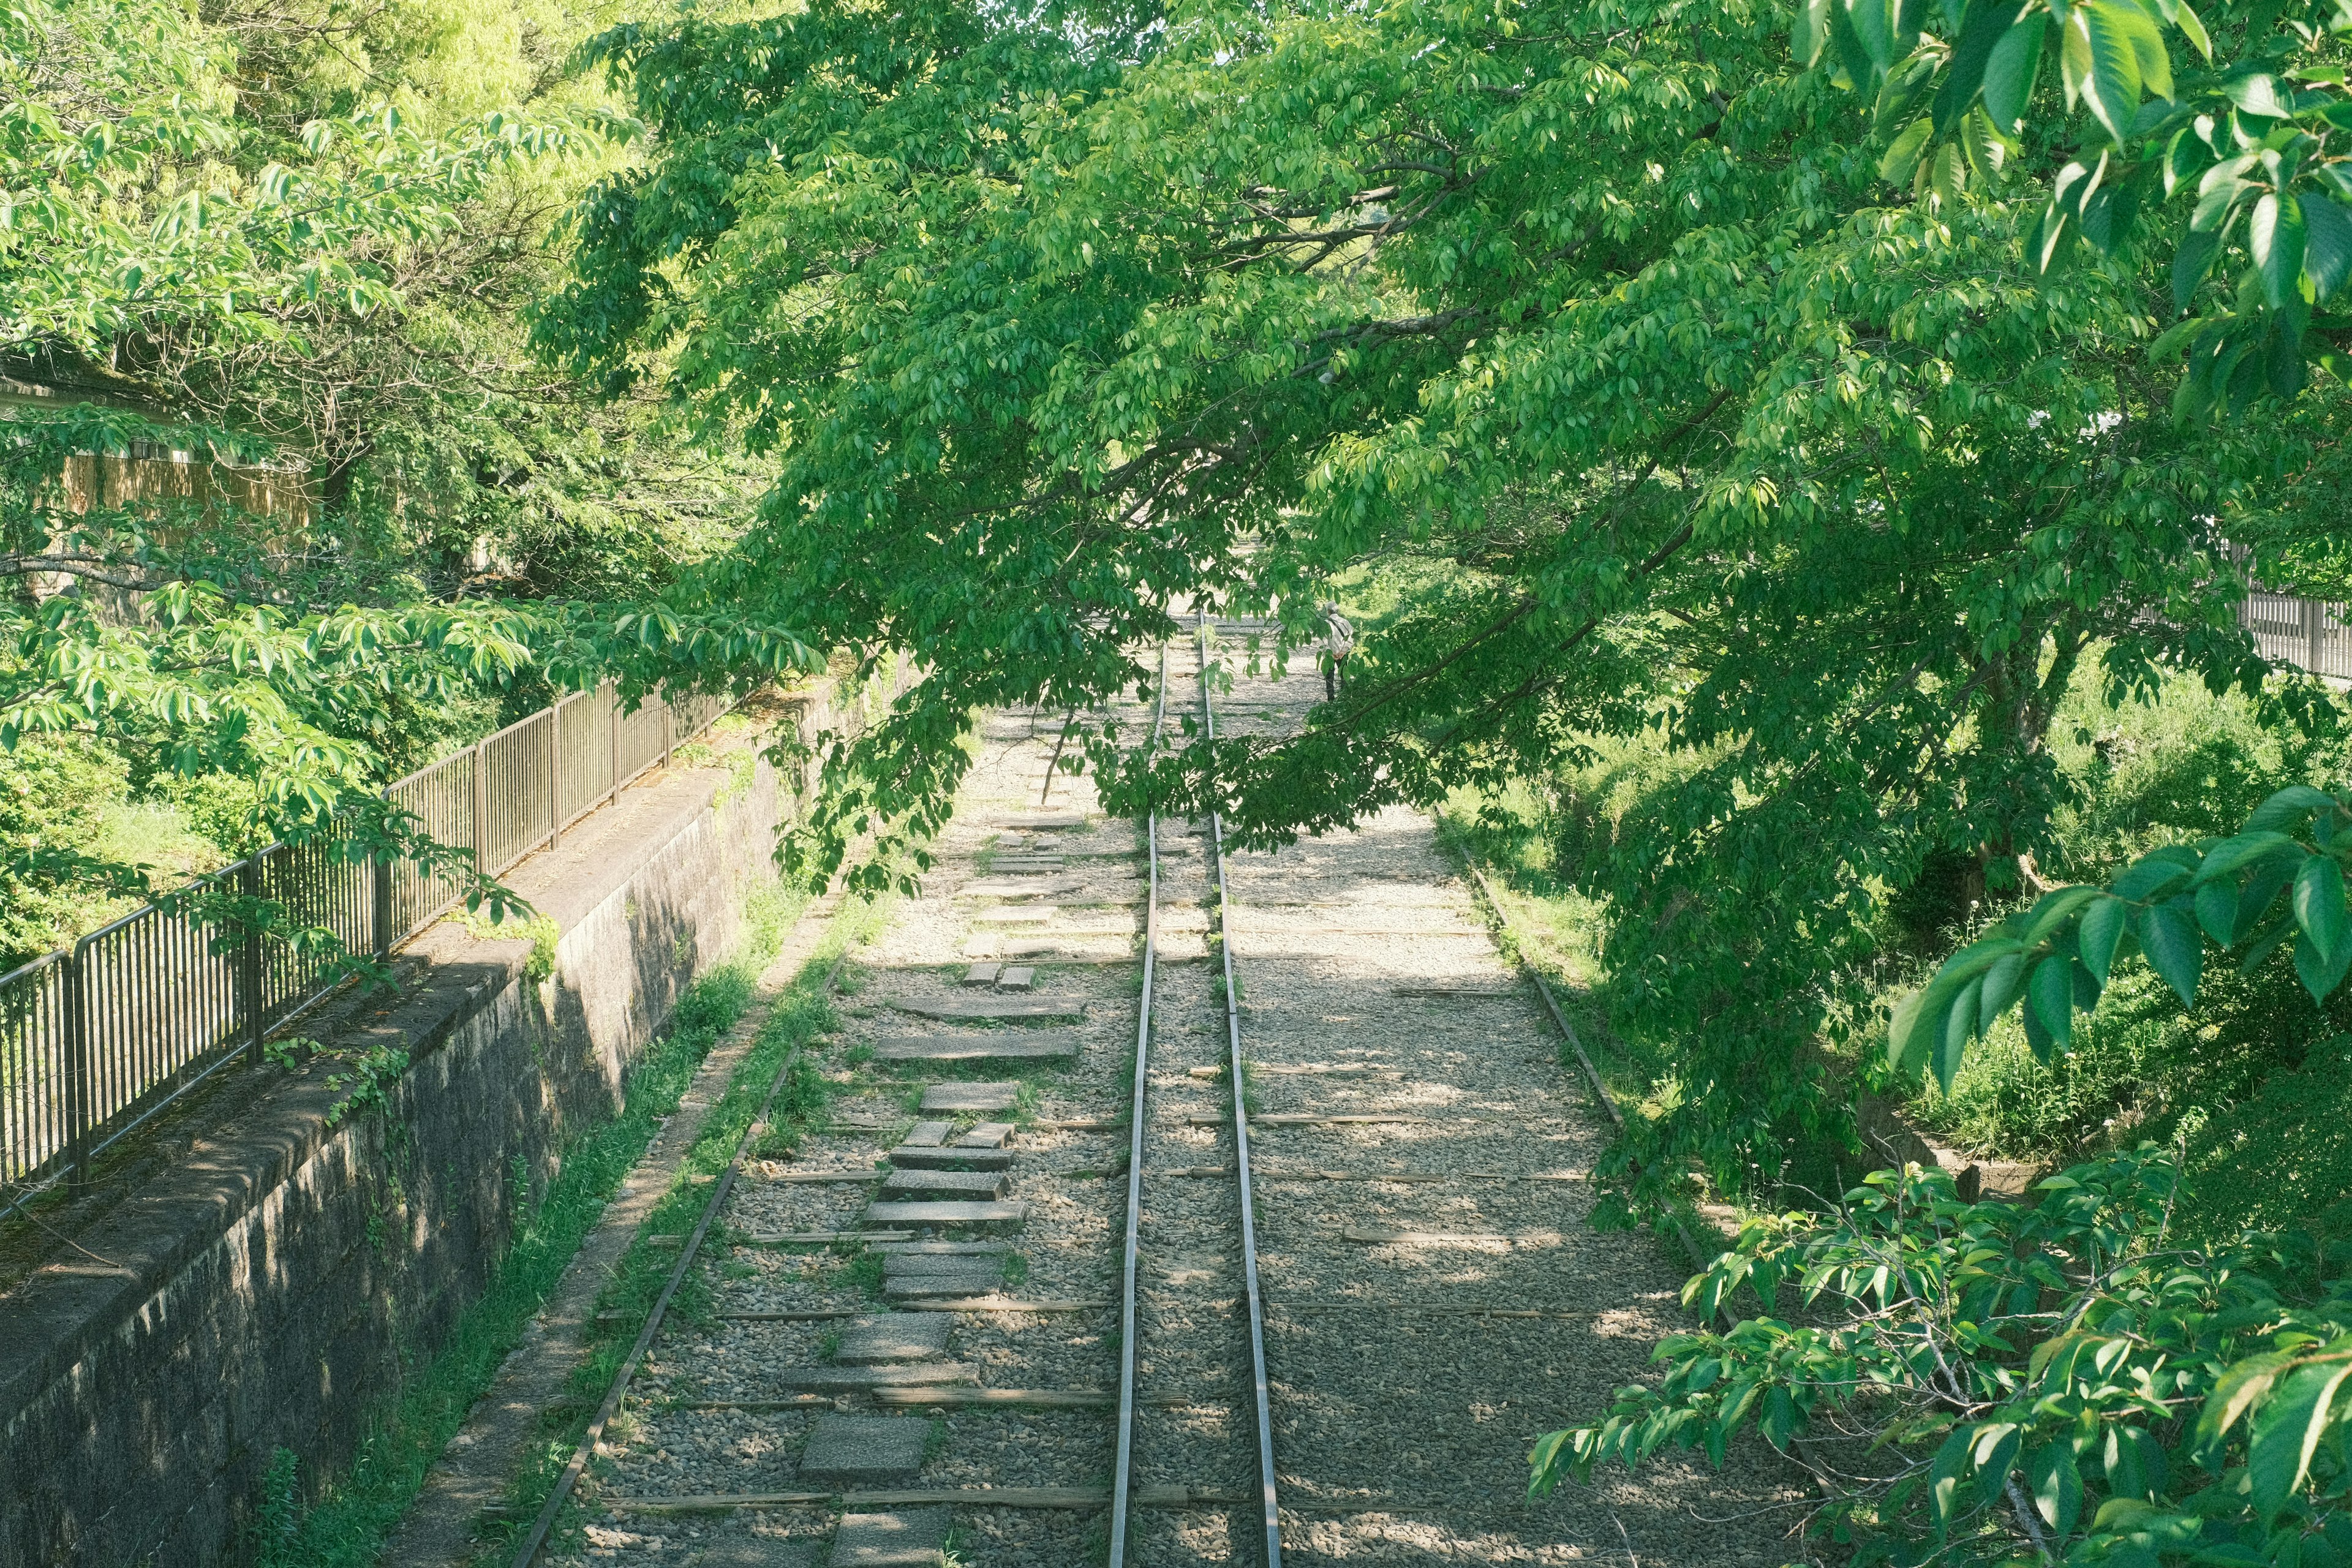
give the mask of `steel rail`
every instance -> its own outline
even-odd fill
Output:
[[[1139,1013],[1132,1093],[1126,1229],[1123,1254],[1122,1304],[1116,1467],[1112,1490],[1108,1563],[1111,1568],[1124,1568],[1129,1519],[1135,1411],[1138,1328],[1137,1298],[1149,1054],[1155,976],[1159,876],[1156,811],[1147,806],[1146,820],[1148,882],[1140,1008]],[[1157,749],[1166,712],[1167,647],[1160,648],[1159,683],[1150,748]]]
[[[793,1045],[772,1080],[753,1118],[748,1122],[727,1167],[717,1183],[663,1288],[600,1405],[511,1562],[509,1568],[530,1568],[591,1458],[602,1446],[604,1430],[619,1408],[631,1381],[658,1332],[667,1311],[731,1189],[754,1140],[764,1128],[773,1103],[803,1054],[803,1045]],[[826,974],[823,988],[829,993],[850,955],[846,946]]]
[[[1217,887],[1219,944],[1223,963],[1229,1053],[1228,1076],[1232,1097],[1241,1217],[1242,1247],[1260,1463],[1260,1501],[1267,1568],[1280,1568],[1282,1558],[1268,1382],[1263,1329],[1263,1304],[1258,1273],[1238,997],[1234,967],[1230,909],[1220,814],[1212,807],[1209,816],[1214,879]],[[1213,743],[1215,737],[1206,647],[1207,619],[1204,613],[1196,618],[1196,641],[1204,738]]]

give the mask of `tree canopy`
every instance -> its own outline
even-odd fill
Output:
[[[552,684],[602,679],[614,637],[659,643],[669,621],[628,622],[627,610],[675,567],[723,543],[750,482],[740,459],[692,447],[643,403],[612,405],[538,364],[521,341],[520,312],[561,258],[541,244],[556,214],[599,171],[625,158],[632,128],[562,68],[592,17],[556,0],[514,7],[411,0],[355,10],[307,3],[224,19],[161,0],[42,0],[0,16],[0,787],[41,795],[84,765],[150,795],[223,785],[247,803],[227,844],[323,836],[355,852],[439,853],[376,795],[389,779],[546,700]],[[0,899],[43,916],[11,925],[0,968],[65,939],[97,909],[93,889],[144,895],[149,869],[94,843],[100,802],[36,803],[26,828],[0,830]]]
[[[2223,534],[2276,552],[2305,532],[2291,480],[2334,447],[2332,398],[2281,403],[2263,420],[2179,422],[2179,374],[2148,353],[2179,310],[2169,279],[2143,258],[2162,226],[2107,224],[2070,169],[2113,134],[2115,72],[1985,65],[1986,16],[1859,5],[1790,16],[1771,6],[1542,0],[1495,8],[1424,0],[1377,8],[1191,6],[1160,16],[1068,8],[847,6],[622,27],[590,47],[656,134],[645,163],[610,175],[575,214],[574,279],[538,318],[542,346],[611,386],[659,384],[690,417],[746,432],[779,472],[743,544],[679,584],[680,601],[787,627],[814,645],[908,647],[931,672],[919,696],[841,763],[836,809],[801,847],[820,867],[878,809],[936,814],[962,758],[947,742],[971,706],[1025,701],[1080,709],[1141,675],[1134,651],[1176,631],[1184,606],[1272,613],[1295,646],[1335,575],[1369,574],[1397,592],[1359,646],[1351,690],[1293,740],[1196,742],[1150,770],[1098,732],[1095,760],[1120,799],[1218,804],[1257,843],[1541,769],[1600,735],[1658,728],[1703,763],[1637,841],[1584,876],[1611,900],[1621,1001],[1696,1041],[1676,1112],[1628,1145],[1628,1171],[1671,1145],[1740,1182],[1812,1112],[1806,1046],[1834,1015],[1839,959],[1868,917],[1871,881],[1901,885],[1932,849],[1963,849],[2013,883],[2059,788],[2042,743],[2056,696],[2086,658],[2127,689],[2166,666],[2256,688],[2264,672],[2232,616],[2242,584]],[[2205,24],[2260,63],[2277,15],[2247,7]],[[2053,268],[2053,189],[2069,224],[2105,243]]]

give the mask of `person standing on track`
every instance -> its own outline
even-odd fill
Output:
[[[1352,625],[1341,615],[1336,603],[1326,601],[1319,608],[1326,626],[1321,661],[1328,700],[1334,700],[1345,686],[1344,666],[1353,651],[1354,635]]]

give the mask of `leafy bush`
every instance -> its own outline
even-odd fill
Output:
[[[76,857],[91,852],[104,831],[106,807],[125,798],[128,774],[121,760],[96,743],[73,736],[24,738],[12,749],[0,751],[0,972],[48,952],[77,935],[94,907],[91,890],[79,877]]]
[[[2070,689],[2053,729],[2052,751],[2068,787],[2051,818],[2045,874],[2077,879],[2104,879],[2138,855],[2163,845],[2228,834],[2273,792],[2294,784],[2322,784],[2344,775],[2347,757],[2343,731],[2329,722],[2309,728],[2238,690],[2216,696],[2198,681],[2176,676],[2165,679],[2147,701],[2111,702],[2094,679],[2079,679]]]
[[[2352,1037],[2338,1035],[2312,1047],[2305,1067],[2273,1074],[2249,1097],[2199,1118],[2184,1130],[2187,1153],[2177,1223],[2190,1237],[2223,1235],[2235,1228],[2307,1229],[2335,1254],[2342,1238],[2352,1236]]]
[[[2249,1233],[2209,1252],[2179,1247],[2168,1227],[2176,1171],[2168,1155],[2146,1150],[2083,1165],[2043,1184],[2038,1202],[1960,1204],[1943,1173],[1881,1173],[1847,1195],[1838,1214],[1757,1219],[1684,1293],[1708,1323],[1744,1289],[1767,1314],[1663,1342],[1661,1383],[1622,1390],[1601,1421],[1543,1436],[1534,1452],[1531,1491],[1539,1496],[1613,1459],[1634,1465],[1666,1448],[1705,1448],[1719,1464],[1733,1438],[1750,1427],[1816,1476],[1827,1495],[1812,1527],[1853,1547],[1856,1563],[1986,1565],[2028,1563],[2266,1563],[2321,1568],[2351,1561],[2352,1282],[2325,1281],[2307,1237]],[[1786,1284],[1811,1308],[1802,1322],[1770,1316]]]
[[[2300,1068],[2319,1043],[2344,1025],[2300,991],[2285,956],[2275,955],[2253,975],[2218,972],[2200,988],[2196,1007],[2184,1011],[2168,987],[2141,963],[2121,966],[2095,1011],[2078,1021],[2070,1049],[2044,1062],[2032,1050],[2020,1021],[2005,1017],[1979,1050],[1969,1053],[1947,1093],[1931,1083],[1910,1107],[1914,1118],[1932,1132],[1973,1153],[2063,1163],[2105,1148],[2129,1146],[2147,1138],[2169,1143],[2186,1118],[2201,1121],[2253,1094],[2271,1075]]]

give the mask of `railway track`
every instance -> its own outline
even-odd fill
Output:
[[[1678,1274],[1647,1240],[1585,1232],[1583,1177],[1604,1131],[1561,1072],[1541,1004],[1507,969],[1423,820],[1397,813],[1278,854],[1226,856],[1222,824],[1103,820],[1087,781],[1051,775],[1063,716],[997,714],[925,891],[843,977],[842,1016],[820,1064],[831,1098],[823,1121],[790,1141],[749,1142],[681,1248],[675,1277],[690,1310],[643,1328],[637,1365],[616,1381],[565,1523],[511,1563],[1073,1566],[1331,1562],[1780,1563],[1792,1554],[1771,1525],[1698,1523],[1693,1503],[1729,1515],[1786,1503],[1784,1479],[1674,1468],[1529,1505],[1522,1496],[1528,1441],[1637,1374],[1651,1339],[1672,1325]],[[1156,701],[1117,712],[1129,734],[1154,734],[1182,706],[1213,731],[1280,732],[1321,695],[1313,669],[1222,672],[1220,646],[1255,628],[1227,623],[1166,651]]]

